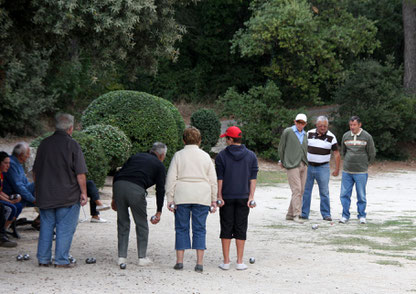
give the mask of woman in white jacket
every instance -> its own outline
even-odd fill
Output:
[[[211,207],[211,212],[215,212],[216,208],[217,192],[217,179],[214,165],[209,155],[199,148],[201,141],[201,135],[198,129],[191,127],[184,130],[183,138],[185,146],[182,150],[176,152],[170,164],[166,181],[166,194],[169,210],[175,213],[175,229],[176,235],[175,246],[177,258],[174,268],[178,270],[183,269],[184,250],[189,249],[196,249],[197,255],[197,262],[194,270],[198,272],[203,272],[203,258],[206,247],[206,219]],[[192,246],[190,238],[190,220],[192,217]]]

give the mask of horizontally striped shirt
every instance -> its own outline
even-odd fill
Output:
[[[307,155],[308,161],[311,165],[316,166],[322,165],[330,162],[331,150],[334,151],[338,150],[337,140],[334,134],[328,130],[325,135],[319,135],[316,128],[308,131],[307,136],[308,134],[308,151]]]

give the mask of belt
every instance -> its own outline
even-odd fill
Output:
[[[309,162],[309,165],[314,166],[321,166],[329,163],[330,162],[319,163]]]

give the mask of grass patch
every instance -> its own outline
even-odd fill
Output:
[[[402,265],[399,261],[389,260],[378,260],[374,263],[381,265],[390,265],[402,267]]]
[[[362,250],[353,249],[349,248],[339,248],[335,251],[337,252],[346,253],[366,253],[366,251]]]
[[[258,173],[257,178],[257,184],[262,185],[266,185],[283,183],[287,181],[287,176],[285,172],[279,171],[264,171],[260,170]]]
[[[276,224],[274,225],[269,225],[265,226],[266,228],[273,229],[286,229],[290,226],[283,225],[281,224]]]
[[[409,260],[415,261],[416,260],[416,256],[404,255],[389,254],[377,252],[373,252],[375,253],[371,253],[378,256],[388,257],[399,258],[403,258]]]
[[[396,252],[401,251],[412,251],[416,250],[416,227],[411,219],[399,219],[395,220],[389,220],[382,223],[369,223],[364,226],[353,227],[340,232],[343,235],[334,236],[329,239],[329,243],[338,247],[337,251],[344,250],[344,247],[358,247],[367,248],[371,250]],[[415,260],[416,258],[405,254],[401,256],[393,255],[411,260]]]

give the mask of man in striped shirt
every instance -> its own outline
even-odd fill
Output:
[[[307,173],[307,178],[303,195],[302,218],[307,219],[309,218],[311,199],[311,195],[315,179],[318,184],[320,196],[320,210],[323,220],[332,221],[330,210],[329,189],[330,168],[329,163],[332,151],[335,157],[336,166],[332,176],[338,176],[340,167],[340,155],[335,135],[328,130],[328,118],[324,116],[319,116],[316,121],[316,129],[309,130],[307,134],[308,142],[308,150],[307,157],[309,163]]]

